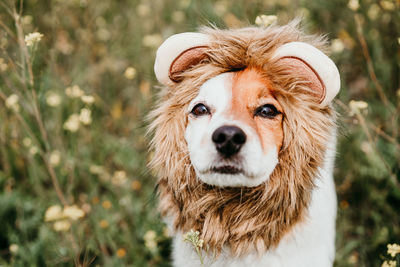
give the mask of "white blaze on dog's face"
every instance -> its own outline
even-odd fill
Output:
[[[210,79],[201,86],[198,96],[190,103],[188,111],[188,123],[185,134],[191,161],[199,179],[205,183],[222,187],[229,186],[236,187],[241,186],[254,187],[268,180],[278,162],[278,153],[282,145],[283,136],[282,121],[282,108],[274,97],[270,82],[263,77],[259,70],[252,68],[237,72],[224,73]]]

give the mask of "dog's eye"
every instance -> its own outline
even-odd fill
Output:
[[[208,108],[203,104],[199,103],[200,104],[195,105],[192,110],[191,113],[192,114],[196,116],[197,118],[197,116],[201,116],[210,114],[210,112]]]
[[[276,117],[276,116],[281,113],[276,109],[276,107],[270,104],[266,104],[266,105],[261,106],[256,109],[254,114],[255,116],[259,116],[265,118],[272,118]]]

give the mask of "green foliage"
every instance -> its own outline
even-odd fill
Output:
[[[144,117],[152,107],[157,90],[153,69],[155,50],[162,40],[174,33],[196,30],[198,26],[211,23],[221,27],[238,27],[252,24],[259,14],[277,15],[282,24],[300,15],[309,32],[326,34],[331,43],[331,54],[340,69],[342,80],[341,93],[335,103],[340,114],[338,152],[335,174],[338,194],[337,249],[335,266],[380,266],[384,260],[397,260],[387,254],[387,243],[400,243],[400,85],[400,3],[393,0],[369,1],[346,0],[256,1],[167,0],[145,1],[34,0],[25,2],[8,0],[0,3],[0,265],[25,266],[84,265],[119,266],[170,266],[170,240],[156,210],[155,179],[146,167],[149,157]],[[24,39],[30,32],[40,32],[44,36],[36,36],[31,46],[26,46]],[[60,206],[74,207],[72,213]]]

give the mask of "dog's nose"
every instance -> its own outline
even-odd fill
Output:
[[[212,135],[212,141],[215,143],[217,151],[222,155],[227,158],[239,152],[240,149],[246,140],[246,136],[244,132],[239,128],[235,126],[222,126],[217,128]]]

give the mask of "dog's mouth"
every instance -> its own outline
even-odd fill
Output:
[[[212,167],[210,171],[213,172],[223,174],[238,174],[243,173],[243,170],[237,167],[230,165],[223,165],[225,166],[213,167]]]

